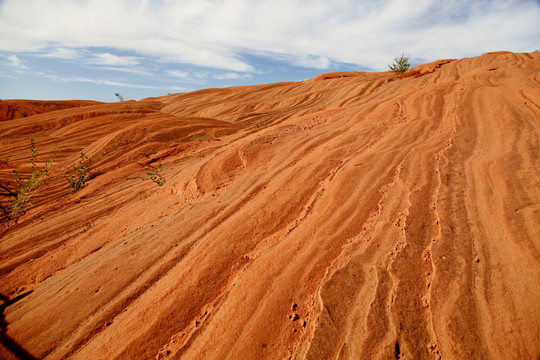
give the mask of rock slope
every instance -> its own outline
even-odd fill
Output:
[[[401,77],[393,73],[330,73],[300,82],[205,90],[119,103],[84,103],[44,112],[19,102],[29,116],[0,120],[0,182],[13,187],[12,168],[25,175],[30,172],[30,138],[35,140],[40,165],[56,153],[54,176],[68,173],[83,151],[92,161],[93,174],[84,189],[70,196],[65,178],[59,176],[50,181],[35,198],[34,206],[14,225],[0,235],[0,293],[3,299],[0,358],[94,359],[539,359],[540,347],[540,53],[520,54],[500,52],[459,60],[444,60],[415,67]],[[164,186],[136,177],[148,178],[142,165],[161,166]]]

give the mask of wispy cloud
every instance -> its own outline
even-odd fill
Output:
[[[57,81],[64,82],[83,82],[111,86],[128,88],[145,89],[152,89],[157,90],[168,89],[178,91],[187,91],[191,89],[174,86],[156,86],[152,85],[136,84],[124,82],[113,81],[102,79],[97,79],[85,77],[67,77],[55,74],[42,74],[43,77]]]
[[[118,56],[113,54],[107,53],[96,53],[98,54],[93,54],[91,58],[86,61],[88,64],[103,65],[129,66],[134,66],[139,64],[139,58],[131,56]]]
[[[165,73],[169,76],[174,78],[182,82],[194,83],[203,84],[210,76],[210,72],[190,72],[174,70],[166,70]]]
[[[164,62],[185,63],[236,72],[254,72],[256,67],[245,55],[262,54],[272,58],[276,57],[298,66],[326,69],[336,62],[360,64],[375,69],[383,69],[392,58],[402,52],[411,53],[414,57],[428,60],[444,57],[465,57],[492,50],[533,51],[540,36],[540,3],[532,0],[441,1],[437,0],[338,0],[334,1],[314,0],[307,3],[301,0],[226,0],[147,1],[141,0],[123,1],[96,0],[83,2],[65,0],[60,3],[55,0],[4,0],[0,9],[0,49],[14,53],[25,51],[45,52],[54,44],[57,49],[48,53],[60,58],[72,58],[78,55],[69,48],[85,49],[95,47],[115,48],[135,53],[137,57],[122,57],[107,53],[98,54],[92,60],[103,65],[130,66],[137,63],[139,57],[152,57]]]
[[[55,48],[49,48],[45,49],[45,52],[35,54],[36,56],[62,59],[71,60],[79,59],[87,55],[88,51],[63,47],[59,47]]]
[[[191,72],[175,70],[167,70],[165,73],[169,76],[184,82],[204,82],[209,79],[222,80],[232,80],[251,79],[253,74],[247,73],[242,73],[232,72],[220,73],[214,74],[210,72]]]
[[[7,74],[2,72],[0,72],[0,77],[8,78],[12,79],[16,79],[17,77],[11,74]]]
[[[20,70],[20,69],[24,69],[24,70],[28,69],[28,67],[24,65],[22,60],[17,56],[13,54],[9,55],[4,56],[7,61],[7,64],[10,66]]]
[[[216,74],[212,75],[212,77],[218,80],[231,80],[248,79],[252,78],[252,74],[242,74],[229,72],[229,73]]]
[[[268,54],[265,56],[272,56],[276,59],[296,66],[312,68],[321,69],[327,69],[330,67],[331,63],[330,59],[325,56],[317,56],[301,54],[294,55],[288,54],[274,54],[272,55]]]
[[[145,70],[141,67],[121,67],[105,66],[101,66],[100,69],[103,70],[107,70],[126,73],[140,75],[148,77],[154,75],[150,72]]]
[[[170,76],[181,79],[188,79],[190,76],[191,75],[187,72],[175,70],[167,70],[166,73]]]

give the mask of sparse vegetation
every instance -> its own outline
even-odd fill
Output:
[[[164,177],[162,176],[161,171],[161,166],[162,168],[161,162],[157,167],[150,164],[147,164],[137,163],[145,168],[147,176],[129,177],[126,179],[129,180],[140,179],[144,181],[147,180],[151,180],[157,184],[158,186],[162,186],[166,181]]]
[[[271,123],[265,122],[259,122],[261,123],[257,123],[254,128],[256,129],[260,129],[265,128],[271,125],[269,124]]]
[[[210,141],[215,139],[215,137],[213,134],[209,133],[203,133],[196,136],[195,140],[202,142]]]
[[[87,224],[83,230],[85,232],[89,230],[93,225],[93,221],[91,221],[88,223]]]
[[[117,98],[119,102],[121,102],[125,101],[125,99],[121,94],[117,92],[116,94],[115,92],[115,95]]]
[[[326,103],[318,108],[318,111],[322,111],[328,109],[328,102],[326,102]]]
[[[399,73],[403,73],[410,68],[411,64],[409,62],[409,57],[411,56],[405,56],[403,53],[400,58],[396,57],[394,60],[394,62],[392,65],[388,65],[390,69],[391,70]]]
[[[270,123],[268,122],[261,122],[256,124],[255,123],[255,128],[256,130],[261,129],[263,129],[270,126]]]
[[[65,176],[69,185],[69,192],[74,193],[80,191],[85,186],[88,179],[89,178],[91,161],[82,151],[80,157],[79,163],[73,167],[71,174]]]
[[[31,138],[31,173],[28,178],[22,179],[16,170],[13,170],[16,180],[16,189],[10,190],[7,186],[1,185],[0,186],[6,193],[0,194],[3,197],[8,198],[8,202],[0,203],[0,211],[1,215],[0,222],[4,228],[8,228],[18,221],[19,217],[23,215],[32,204],[30,200],[46,182],[49,178],[51,173],[54,159],[54,154],[41,169],[36,166],[37,158],[39,154],[35,147],[35,142]]]

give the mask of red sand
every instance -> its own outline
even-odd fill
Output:
[[[445,60],[411,68],[403,78],[391,72],[323,74],[309,81],[206,90],[120,103],[81,103],[53,111],[47,102],[0,101],[4,121],[0,121],[0,161],[0,182],[10,184],[13,168],[26,175],[29,170],[29,139],[35,139],[41,164],[57,151],[56,174],[68,172],[83,152],[92,160],[94,175],[83,190],[70,196],[65,178],[53,179],[36,197],[35,206],[0,237],[0,292],[7,303],[3,307],[1,358],[17,358],[12,354],[56,359],[539,359],[540,349],[540,53],[518,54],[503,52],[460,60]],[[166,182],[161,188],[151,181],[125,180],[131,176],[144,176],[145,170],[137,162],[161,164]]]

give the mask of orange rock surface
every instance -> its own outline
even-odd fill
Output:
[[[540,52],[520,54],[500,52],[459,60],[445,60],[415,67],[401,77],[394,73],[328,73],[307,81],[207,90],[119,103],[93,103],[0,121],[0,181],[8,187],[14,184],[12,168],[25,176],[30,172],[30,138],[35,140],[40,166],[56,153],[54,176],[69,173],[82,152],[92,160],[92,176],[83,190],[70,195],[64,176],[54,177],[34,198],[34,206],[0,237],[0,292],[2,299],[1,358],[99,359],[539,359],[540,346]],[[137,163],[161,166],[164,186],[135,177],[147,177],[145,168]],[[27,114],[32,114],[30,101],[24,105]]]
[[[0,100],[0,121],[2,121],[26,117],[43,113],[75,107],[86,106],[94,104],[98,104],[98,102],[92,101],[81,101],[77,100],[63,101],[52,101],[8,100]]]

